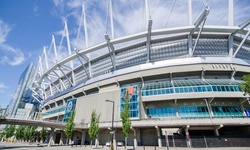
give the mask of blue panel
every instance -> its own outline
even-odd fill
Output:
[[[67,100],[67,104],[66,104],[64,117],[63,121],[66,122],[70,116],[72,111],[74,110],[76,105],[76,100],[78,99],[74,98],[72,99]]]

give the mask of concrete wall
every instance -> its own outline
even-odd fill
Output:
[[[100,122],[104,122],[105,121],[107,122],[112,121],[112,104],[111,102],[107,102],[104,100],[110,100],[115,101],[114,108],[114,121],[119,121],[120,119],[120,89],[118,88],[112,91],[107,91],[104,93],[98,93],[91,95],[85,96],[78,98],[77,97],[76,107],[76,111],[75,122],[81,122],[82,119],[86,120],[85,121],[85,123],[90,123],[90,121],[92,110],[96,110],[97,115],[98,114],[101,114],[100,118]]]

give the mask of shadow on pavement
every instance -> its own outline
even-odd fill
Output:
[[[0,150],[9,149],[17,149],[30,148],[28,149],[32,148],[36,148],[42,147],[44,146],[22,146],[19,145],[15,146],[0,146]]]

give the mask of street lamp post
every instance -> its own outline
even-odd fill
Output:
[[[114,127],[113,128],[114,120],[114,101],[108,100],[105,101],[107,102],[111,102],[112,104],[112,108],[113,106],[112,111],[112,121],[111,134],[111,145],[113,149],[113,141]]]

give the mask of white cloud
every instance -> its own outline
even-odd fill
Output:
[[[0,22],[0,44],[5,42],[8,34],[9,32],[10,30],[11,32],[11,28],[8,24],[4,23],[1,19]]]
[[[0,60],[0,64],[4,64],[6,63],[12,66],[14,66],[22,64],[25,60],[24,55],[21,51],[21,50],[14,48],[11,46],[7,44],[6,45],[6,40],[9,32],[11,31],[11,27],[7,24],[1,20],[0,21],[0,55],[1,53]]]
[[[3,84],[5,83],[0,82],[0,94],[3,93],[3,89],[7,88],[8,87]]]

